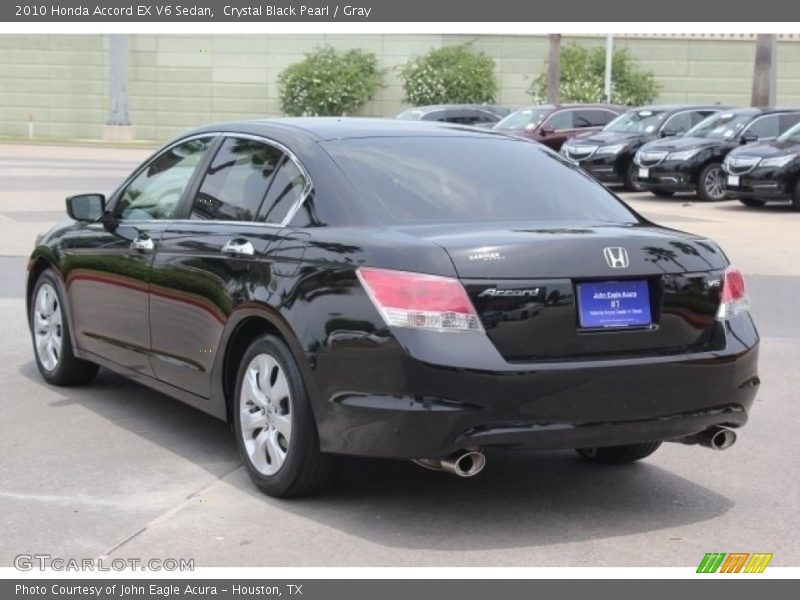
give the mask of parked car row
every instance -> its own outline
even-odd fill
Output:
[[[714,104],[645,106],[631,109],[609,104],[551,104],[530,106],[514,111],[493,105],[465,105],[418,106],[398,114],[399,119],[437,121],[483,127],[537,141],[561,153],[564,157],[607,185],[621,185],[628,191],[649,191],[659,197],[671,196],[677,192],[695,192],[703,201],[718,201],[734,197],[747,206],[761,206],[770,201],[788,201],[800,210],[800,127],[800,108],[733,108]]]

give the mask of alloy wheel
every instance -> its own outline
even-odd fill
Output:
[[[276,474],[285,462],[289,451],[292,431],[292,401],[288,378],[283,368],[271,354],[258,354],[250,362],[246,370],[241,388],[239,417],[245,450],[252,464],[259,473],[269,476]]]
[[[703,183],[708,196],[715,200],[719,200],[725,197],[725,189],[722,172],[721,168],[717,167],[708,170]]]
[[[34,304],[34,317],[33,322],[35,345],[38,358],[43,368],[48,371],[55,371],[61,357],[63,344],[63,330],[61,309],[58,296],[53,286],[49,283],[44,283],[38,289]]]

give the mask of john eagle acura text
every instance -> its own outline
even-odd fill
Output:
[[[87,384],[102,365],[232,423],[245,466],[260,489],[275,496],[305,495],[324,487],[343,454],[412,459],[424,466],[470,477],[483,469],[485,447],[574,448],[589,461],[623,463],[647,457],[665,440],[723,448],[732,444],[756,396],[758,336],[749,312],[743,277],[711,240],[653,225],[561,156],[538,144],[492,132],[410,121],[355,119],[290,119],[232,123],[202,128],[169,143],[138,168],[108,199],[95,193],[67,199],[69,219],[40,237],[30,259],[26,298],[36,360],[44,380],[56,385]]]

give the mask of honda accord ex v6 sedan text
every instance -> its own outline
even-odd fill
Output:
[[[572,138],[562,146],[561,153],[602,182],[608,184],[623,184],[628,191],[637,191],[641,190],[637,180],[637,168],[633,161],[636,151],[645,143],[656,139],[681,135],[708,116],[718,111],[720,107],[708,106],[660,105],[642,107],[629,111],[618,117],[599,132],[580,134]]]
[[[702,201],[717,201],[726,199],[726,191],[722,163],[729,152],[743,144],[759,140],[775,139],[778,135],[800,121],[800,109],[778,109],[745,108],[720,112],[709,117],[688,131],[683,137],[653,141],[644,145],[635,156],[639,184],[658,196],[669,196],[678,191],[695,191]]]
[[[173,141],[138,168],[108,199],[94,193],[67,199],[69,220],[41,236],[30,259],[27,298],[36,361],[43,378],[57,386],[89,382],[100,364],[232,423],[245,466],[258,487],[272,496],[295,496],[319,490],[331,477],[339,454],[412,459],[425,466],[469,477],[484,468],[486,447],[573,448],[593,462],[630,462],[652,454],[663,440],[726,448],[736,439],[732,429],[744,424],[758,388],[758,335],[749,314],[743,278],[713,241],[650,224],[585,173],[542,145],[488,131],[394,120],[326,119],[257,120],[202,128]]]

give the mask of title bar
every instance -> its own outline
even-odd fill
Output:
[[[311,0],[268,3],[255,1],[227,0],[204,0],[170,3],[163,0],[103,1],[96,2],[76,0],[30,1],[12,1],[0,3],[0,22],[222,22],[599,22],[783,22],[797,20],[797,15],[792,3],[781,0],[760,0],[756,3],[731,0],[724,2],[685,0],[656,1],[652,0],[611,0],[607,2],[584,0],[565,2],[494,0],[488,3],[475,0],[356,0],[352,3],[334,3]]]

